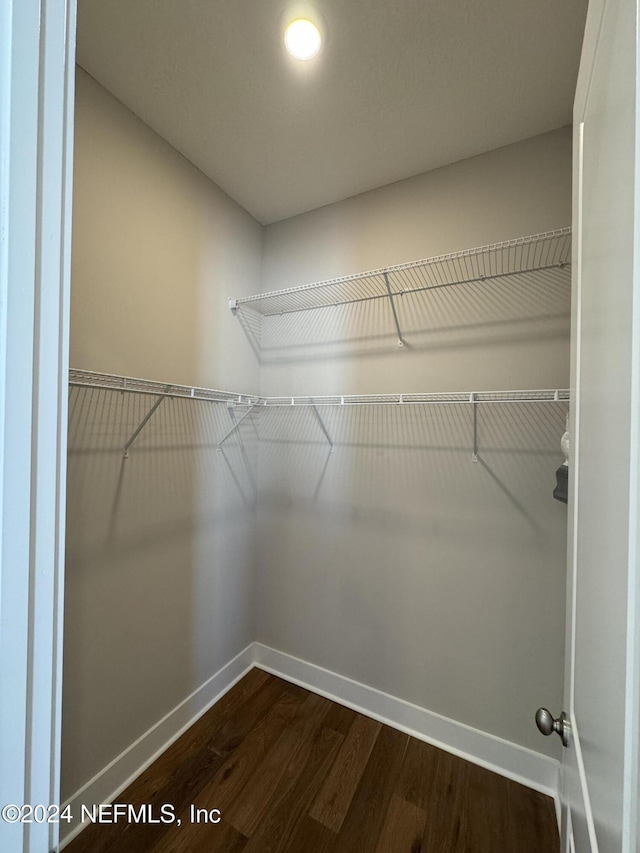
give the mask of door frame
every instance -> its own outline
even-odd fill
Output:
[[[628,567],[626,625],[624,769],[622,823],[622,853],[637,853],[640,841],[638,791],[640,780],[640,336],[640,189],[640,103],[638,95],[640,76],[640,49],[636,46],[635,114],[636,118],[633,239],[634,245],[634,287],[632,317],[632,356],[631,387]],[[588,101],[598,46],[607,7],[616,2],[633,2],[636,8],[636,20],[640,19],[640,0],[590,0],[573,111],[573,255],[574,291],[572,299],[571,342],[571,457],[568,532],[566,656],[565,669],[565,707],[569,713],[572,730],[570,749],[575,750],[579,786],[591,844],[594,851],[599,849],[576,719],[573,713],[576,633],[578,567],[577,562],[577,541],[579,533],[573,496],[578,493],[580,474],[577,463],[580,439],[579,406],[581,380],[581,316],[580,293],[574,282],[579,281],[581,257],[582,163],[583,122]],[[571,813],[566,796],[568,780],[563,762],[561,785],[562,803],[562,852],[567,853],[574,850],[571,826]]]
[[[61,688],[65,523],[72,175],[76,16],[76,0],[3,0],[0,9],[0,581],[0,804],[59,804]],[[0,821],[0,847],[4,850],[45,853],[58,847],[58,824]]]
[[[0,803],[59,803],[62,640],[70,269],[76,0],[7,0],[0,4],[0,408],[0,683]],[[640,571],[636,529],[628,559],[636,571],[629,588],[627,731],[624,820],[629,852],[636,849],[639,734],[640,684],[636,674],[640,660]],[[58,847],[58,826],[0,822],[1,849],[41,853]],[[633,487],[630,495],[633,523],[638,526],[640,469],[640,392],[633,399],[634,422]],[[592,0],[582,59],[595,49],[604,0]],[[635,344],[634,389],[640,389],[640,292],[634,309]],[[577,85],[575,117],[586,98],[589,80],[583,76]],[[570,596],[574,595],[574,567],[570,558]],[[640,245],[640,216],[635,219],[636,245]],[[640,198],[640,174],[636,174],[636,198]]]

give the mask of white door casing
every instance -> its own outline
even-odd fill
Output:
[[[573,746],[565,752],[565,802],[580,853],[638,853],[638,499],[640,423],[640,296],[638,282],[637,32],[638,10],[635,0],[591,0],[575,113],[576,150],[572,408],[569,598],[567,705],[574,731]],[[58,798],[61,617],[70,237],[71,166],[75,0],[5,0],[0,6],[0,400],[0,463],[2,544],[0,554],[0,802],[56,802]],[[56,827],[0,823],[1,850],[41,853],[56,845]]]
[[[637,853],[638,739],[638,504],[640,421],[640,288],[638,284],[638,183],[639,173],[637,123],[638,7],[636,0],[591,0],[574,109],[574,167],[571,452],[569,535],[566,705],[572,727],[572,740],[563,757],[563,850],[568,852],[572,840],[577,853]]]
[[[75,64],[75,0],[2,0],[0,10],[0,806],[29,804],[56,805],[59,801],[60,732],[66,444],[74,74]],[[58,827],[55,823],[22,823],[0,818],[0,849],[9,853],[47,853],[57,847]]]

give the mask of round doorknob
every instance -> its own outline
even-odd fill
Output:
[[[539,730],[543,735],[548,736],[555,732],[561,737],[564,746],[568,746],[570,725],[564,712],[563,711],[556,720],[548,709],[542,707],[537,710],[535,717],[536,724]]]
[[[537,710],[535,717],[536,723],[539,730],[543,735],[548,736],[552,734],[555,729],[554,727],[556,722],[551,713],[548,709],[542,707]]]

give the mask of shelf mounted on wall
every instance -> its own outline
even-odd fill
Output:
[[[294,407],[310,408],[329,445],[330,453],[334,453],[335,445],[321,412],[326,407],[467,405],[473,406],[473,431],[472,462],[478,462],[478,412],[480,406],[495,404],[528,404],[557,403],[568,404],[571,395],[567,389],[545,389],[500,391],[345,395],[268,397],[194,387],[160,383],[152,381],[72,369],[69,375],[69,385],[79,387],[151,395],[156,397],[155,402],[124,446],[123,455],[127,459],[129,449],[165,399],[178,398],[224,403],[235,411],[246,410],[217,442],[217,450],[222,451],[225,442],[255,410]]]
[[[526,404],[559,403],[568,405],[570,398],[569,389],[537,389],[532,390],[465,392],[423,393],[358,395],[331,395],[319,397],[271,397],[261,398],[259,405],[269,408],[278,407],[311,407],[319,416],[318,407],[402,406],[457,405],[473,406],[473,437],[471,461],[475,463],[479,462],[478,411],[481,406],[493,404]],[[334,446],[322,422],[323,429],[333,452]]]
[[[571,228],[564,228],[444,255],[323,281],[229,300],[229,306],[234,315],[251,312],[261,318],[346,305],[375,300],[388,300],[400,348],[405,344],[397,304],[405,296],[459,285],[484,284],[514,276],[527,276],[532,284],[554,270],[566,270],[566,276],[570,275],[571,251]]]
[[[92,389],[117,391],[121,393],[131,393],[154,396],[156,399],[140,423],[123,446],[123,459],[129,458],[129,451],[133,444],[165,400],[178,398],[217,403],[223,403],[234,406],[249,407],[248,414],[261,399],[254,396],[193,386],[162,383],[156,381],[74,369],[69,370],[69,386]],[[237,427],[244,416],[235,425],[218,443],[218,450],[222,444]]]

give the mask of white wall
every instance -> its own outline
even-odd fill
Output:
[[[255,520],[250,482],[238,444],[230,440],[224,455],[216,452],[216,440],[232,423],[225,405],[165,400],[124,461],[121,448],[153,401],[150,397],[72,388],[70,406],[62,796],[67,798],[255,638],[254,547]],[[249,392],[258,388],[258,361],[226,307],[227,295],[258,290],[263,230],[257,222],[81,70],[77,79],[71,342],[71,367]]]
[[[568,305],[566,291],[558,297],[553,289],[533,293],[524,285],[508,288],[496,286],[485,300],[478,298],[478,287],[439,292],[428,302],[421,298],[397,305],[408,346],[399,353],[395,347],[397,338],[389,309],[384,301],[327,311],[275,318],[264,325],[261,389],[264,394],[316,394],[426,390],[535,387],[542,381],[555,385],[568,383]],[[267,227],[265,231],[263,290],[283,288],[461,250],[571,225],[571,134],[567,128],[448,166]]]
[[[251,480],[237,442],[216,454],[216,440],[231,421],[225,407],[184,401],[164,402],[124,462],[120,448],[149,407],[146,397],[74,389],[70,397],[68,547],[65,646],[63,796],[69,796],[253,639],[535,750],[555,750],[533,730],[532,713],[540,703],[558,708],[561,700],[564,599],[565,508],[550,498],[564,413],[555,406],[496,408],[480,412],[480,464],[471,464],[471,415],[468,409],[330,411],[326,417],[338,446],[331,457],[309,410],[263,412],[261,422],[259,539],[256,544]],[[71,363],[74,367],[231,389],[277,394],[538,387],[566,387],[568,380],[568,291],[553,281],[532,291],[520,283],[500,284],[481,299],[473,286],[400,306],[408,346],[399,351],[386,305],[376,304],[273,319],[264,323],[260,369],[253,341],[227,309],[226,297],[283,287],[569,225],[571,134],[559,130],[263,229],[246,213],[83,72],[79,72],[76,123]],[[257,460],[256,443],[245,444],[250,464]]]
[[[538,704],[559,708],[562,701],[566,508],[551,498],[564,423],[563,407],[517,405],[482,409],[479,422],[480,464],[471,464],[472,421],[469,408],[327,410],[328,427],[338,444],[332,457],[309,409],[264,413],[261,426],[259,641],[459,721],[539,751],[557,752],[557,745],[539,737],[532,720]],[[389,308],[382,301],[265,319],[261,387],[263,394],[313,394],[568,387],[569,286],[554,279],[532,286],[515,279],[491,285],[450,288],[399,306],[408,346],[398,350]],[[265,228],[263,291],[286,287],[563,227],[571,224],[571,132],[564,128]]]
[[[254,354],[238,331],[227,307],[227,296],[255,292],[261,263],[262,227],[243,209],[83,71],[78,69],[73,240],[73,280],[71,366],[92,370],[255,393],[259,368]]]

